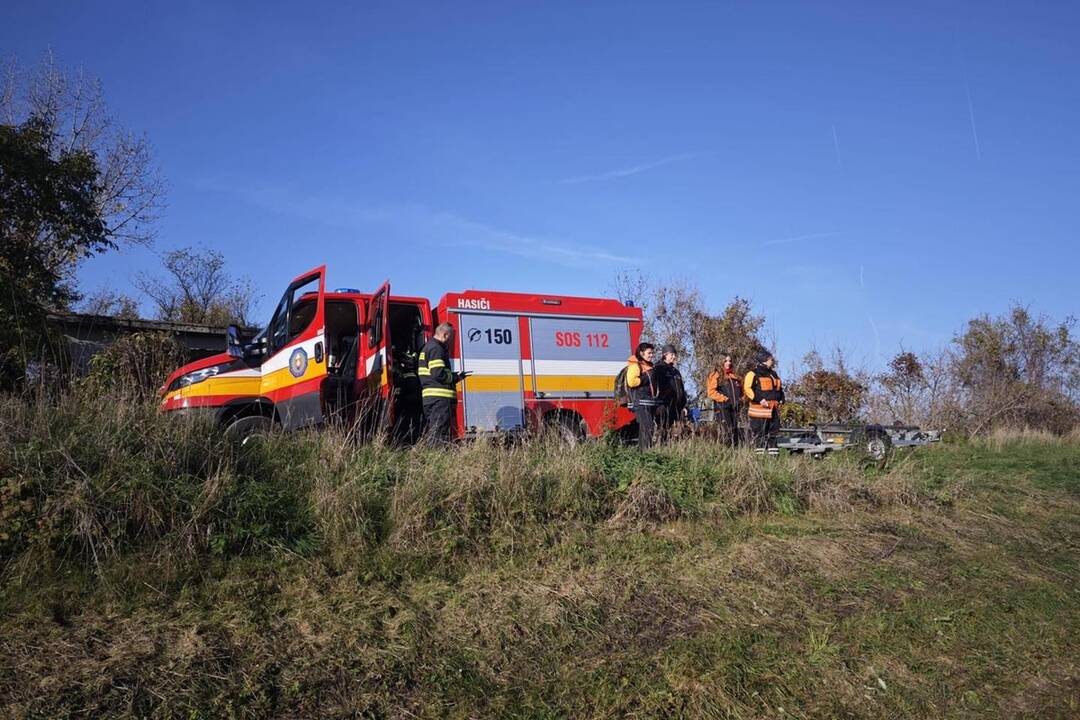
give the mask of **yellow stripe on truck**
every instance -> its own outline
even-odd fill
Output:
[[[535,389],[532,376],[504,375],[472,375],[463,384],[467,392],[517,392],[521,387],[520,381],[524,380],[524,390],[546,392],[612,392],[614,385],[614,379],[603,376],[575,375],[545,375],[536,377]]]
[[[273,371],[263,376],[261,380],[262,393],[264,394],[305,381],[324,374],[322,363],[316,363],[309,359],[304,375],[294,378],[288,366]]]
[[[612,392],[614,388],[614,377],[590,375],[537,375],[535,390],[539,392],[605,391]]]
[[[260,395],[261,377],[226,377],[212,377],[203,381],[186,387],[179,390],[183,397],[195,397],[229,395],[247,395],[256,396]]]
[[[474,375],[469,377],[461,384],[467,392],[518,392],[521,388],[521,375]]]

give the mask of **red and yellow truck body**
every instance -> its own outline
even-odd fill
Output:
[[[395,415],[395,354],[416,354],[440,322],[449,322],[456,329],[451,355],[454,369],[473,373],[458,386],[456,430],[459,437],[532,430],[552,422],[581,435],[596,436],[632,426],[633,414],[613,402],[614,379],[641,338],[641,310],[610,299],[472,290],[444,295],[433,309],[426,298],[391,296],[389,282],[371,294],[350,290],[326,291],[324,266],[297,277],[288,287],[267,327],[245,348],[232,339],[227,352],[178,368],[162,388],[162,411],[208,413],[225,425],[260,423],[290,429],[319,424],[334,416],[355,422],[361,412],[370,424],[391,424]]]

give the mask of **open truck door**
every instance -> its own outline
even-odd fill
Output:
[[[362,411],[366,415],[364,424],[369,430],[378,431],[389,427],[391,421],[393,392],[392,351],[390,332],[390,284],[388,279],[372,296],[367,315],[365,363],[365,376],[366,380],[365,395],[368,401]]]
[[[276,415],[284,429],[293,429],[323,422],[322,390],[328,371],[327,352],[325,332],[325,265],[298,276],[286,289],[267,327],[265,336],[266,358],[262,366],[261,395],[273,403]]]

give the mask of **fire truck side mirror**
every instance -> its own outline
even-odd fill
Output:
[[[236,325],[229,325],[226,332],[227,342],[227,352],[229,356],[237,358],[243,357],[244,353],[243,345],[239,336],[239,327]]]

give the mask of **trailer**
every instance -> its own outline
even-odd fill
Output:
[[[923,430],[916,425],[838,424],[813,425],[805,427],[784,427],[779,430],[777,446],[790,452],[809,455],[819,459],[832,452],[846,450],[857,452],[866,464],[883,467],[887,464],[896,448],[922,446],[941,441],[942,430]]]

